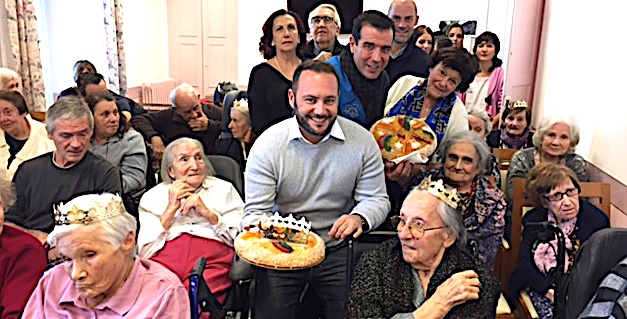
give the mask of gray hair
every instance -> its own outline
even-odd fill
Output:
[[[484,139],[477,134],[471,131],[461,131],[455,133],[443,140],[442,144],[440,146],[439,155],[443,162],[445,161],[452,146],[459,143],[468,142],[474,146],[477,154],[477,176],[483,176],[486,172],[487,161],[490,159],[490,150]]]
[[[14,204],[16,198],[14,186],[12,182],[7,179],[3,177],[1,178],[0,179],[0,196],[2,200],[2,207],[3,207],[5,211]],[[0,223],[2,222],[0,219]]]
[[[176,103],[176,97],[179,95],[183,95],[198,96],[198,93],[194,87],[187,83],[182,83],[171,91],[170,94],[170,98],[172,106],[177,107],[178,107]]]
[[[566,117],[559,115],[550,115],[542,119],[536,131],[533,135],[532,140],[534,145],[536,149],[541,150],[542,144],[542,140],[544,136],[555,124],[562,123],[569,127],[570,143],[568,153],[574,153],[577,146],[580,140],[580,132],[579,127],[574,118],[570,117]]]
[[[0,85],[1,83],[0,89],[8,89],[8,87],[6,87],[8,82],[12,80],[15,80],[19,82],[19,74],[15,71],[11,69],[8,68],[4,68],[0,67]]]
[[[335,23],[338,27],[338,29],[341,29],[341,19],[340,19],[338,11],[334,5],[330,4],[321,4],[318,6],[309,13],[308,20],[308,24],[311,30],[313,27],[312,19],[316,13],[317,14],[321,9],[326,8],[332,10],[334,13],[334,18],[333,18]]]
[[[461,248],[467,246],[467,231],[463,223],[462,214],[458,211],[430,193],[426,190],[415,188],[409,194],[413,196],[417,196],[417,200],[423,200],[423,198],[437,198],[439,203],[436,208],[436,210],[444,225],[448,227],[445,229],[448,234],[456,239],[456,246]]]
[[[93,115],[86,103],[80,98],[72,96],[59,98],[48,110],[46,116],[46,129],[49,134],[53,134],[55,127],[55,120],[73,120],[87,118],[90,130],[93,131],[94,125],[94,120]]]
[[[480,119],[484,122],[484,127],[487,135],[492,129],[492,123],[489,116],[485,110],[486,109],[472,108],[468,111],[468,115],[471,116],[471,115],[476,117]]]
[[[231,107],[231,112],[236,111],[240,113],[245,119],[248,124],[252,124],[251,123],[250,113],[248,105],[241,105],[234,102],[232,108]]]
[[[204,149],[202,144],[197,140],[192,138],[186,137],[182,137],[177,139],[172,142],[165,148],[162,160],[161,166],[161,170],[160,174],[162,179],[165,184],[171,184],[173,181],[168,172],[174,161],[174,149],[181,145],[186,144],[192,144],[196,146],[203,154],[203,159],[205,163],[206,171],[206,176],[215,176],[215,171],[213,167],[209,161],[204,153]]]

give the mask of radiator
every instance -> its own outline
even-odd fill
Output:
[[[150,106],[150,105],[157,106],[171,106],[170,96],[169,98],[170,93],[176,86],[175,80],[171,78],[161,80],[153,81],[146,83],[142,83],[142,104]]]

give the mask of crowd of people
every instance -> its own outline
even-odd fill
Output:
[[[418,8],[412,0],[393,0],[387,14],[369,9],[355,18],[347,46],[337,40],[342,21],[335,5],[319,4],[304,21],[297,13],[281,9],[272,13],[263,25],[258,49],[266,60],[251,70],[247,91],[223,106],[229,123],[214,121],[193,86],[183,83],[170,92],[172,109],[147,113],[139,103],[108,90],[105,80],[92,63],[83,59],[74,65],[75,87],[66,88],[46,113],[45,124],[33,119],[20,92],[19,75],[7,69],[0,70],[0,273],[0,318],[50,318],[121,317],[189,318],[188,276],[199,257],[208,260],[204,278],[218,302],[223,303],[233,282],[229,274],[234,262],[234,240],[240,232],[274,211],[306,218],[327,245],[323,262],[309,269],[285,271],[254,267],[253,315],[257,318],[494,318],[501,287],[494,274],[497,253],[504,240],[522,240],[518,268],[511,279],[511,295],[527,288],[542,318],[551,318],[556,284],[550,275],[555,265],[554,238],[547,240],[524,230],[522,239],[510,238],[514,179],[523,178],[536,207],[524,216],[523,222],[554,222],[566,236],[566,271],[572,270],[576,250],[597,230],[610,227],[607,215],[577,196],[588,177],[585,160],[574,152],[580,139],[578,125],[570,118],[546,116],[533,129],[530,110],[525,102],[506,103],[499,37],[489,30],[476,37],[471,52],[463,48],[464,28],[455,22],[438,32],[419,24]],[[385,161],[369,129],[380,118],[399,115],[422,119],[435,134],[437,150],[422,163]],[[393,230],[398,234],[363,254],[353,266],[347,256],[354,251],[347,241],[375,229]],[[241,193],[228,181],[218,177],[206,154],[228,155],[239,164],[246,186]],[[504,181],[492,149],[516,149]],[[305,22],[310,26],[310,41],[305,34]]]

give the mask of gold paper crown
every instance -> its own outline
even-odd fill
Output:
[[[527,108],[527,102],[523,100],[518,100],[514,102],[510,102],[510,107],[511,109],[518,108]]]
[[[453,208],[456,209],[460,200],[457,193],[457,189],[453,188],[446,187],[441,179],[436,181],[431,181],[431,176],[426,176],[428,177],[424,178],[420,185],[418,185],[418,189],[425,190],[434,196],[440,199]]]
[[[78,197],[65,204],[62,203],[55,207],[54,211],[55,219],[55,225],[66,225],[87,224],[107,219],[122,214],[126,212],[121,197],[117,195],[109,194],[91,194]],[[105,203],[108,199],[108,204]]]

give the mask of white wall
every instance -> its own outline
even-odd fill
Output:
[[[87,59],[94,64],[99,72],[106,78],[108,77],[106,56],[104,42],[105,34],[103,22],[104,18],[104,13],[101,2],[95,1],[61,0],[41,0],[42,14],[40,18],[40,45],[42,49],[42,65],[44,69],[44,80],[46,91],[46,104],[48,108],[53,102],[52,93],[58,93],[67,88],[75,85],[73,79],[73,66],[77,60]]]
[[[93,63],[99,73],[108,79],[108,63],[106,57],[104,25],[104,13],[101,1],[65,0],[42,0],[36,4],[42,5],[39,17],[42,61],[46,91],[47,107],[53,103],[53,94],[75,85],[73,81],[73,66],[76,61],[86,59]],[[125,22],[123,27],[127,70],[127,87],[139,86],[145,81],[168,77],[168,47],[166,5],[166,0],[124,0],[123,5]]]
[[[127,75],[127,87],[141,86],[141,83],[169,77],[168,46],[168,37],[166,4],[166,0],[123,0],[124,10],[124,39],[126,59]]]
[[[590,162],[627,186],[627,167],[623,164],[627,156],[627,105],[624,95],[626,84],[627,61],[624,50],[613,45],[617,43],[616,32],[625,29],[623,16],[627,6],[624,2],[618,2],[611,0],[600,0],[592,2],[578,2],[576,6],[567,1],[547,1],[535,95],[535,114],[556,114],[574,116],[581,127],[581,140],[577,152]]]
[[[477,35],[486,30],[488,25],[500,38],[503,43],[507,28],[508,6],[509,0],[441,0],[437,1],[429,0],[415,0],[418,6],[419,24],[426,24],[436,31],[440,20],[478,20]],[[238,27],[239,31],[238,40],[238,85],[243,86],[247,85],[250,71],[255,65],[264,61],[258,50],[259,39],[262,35],[261,28],[268,16],[273,12],[281,8],[287,9],[287,0],[266,0],[262,1],[252,0],[238,0]],[[364,0],[363,10],[373,9],[387,13],[391,0]],[[348,35],[342,35],[339,41],[345,44],[348,42]],[[465,41],[465,47],[470,47],[470,38]],[[499,57],[503,58],[504,52],[508,51],[503,48]]]

